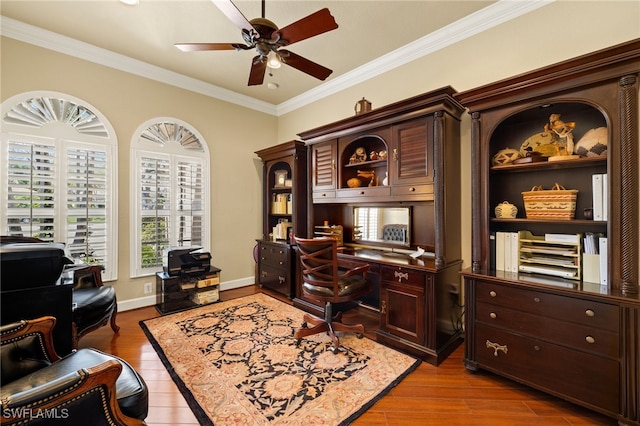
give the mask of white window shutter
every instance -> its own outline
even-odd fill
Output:
[[[142,156],[139,170],[141,217],[141,263],[140,268],[150,268],[162,266],[162,250],[169,245],[171,205],[171,165],[169,160]]]
[[[37,237],[46,241],[52,241],[63,236],[55,235],[60,231],[56,228],[55,221],[56,211],[55,206],[58,194],[56,170],[56,155],[55,146],[17,141],[8,141],[7,166],[6,235]]]
[[[67,150],[66,167],[66,206],[67,210],[66,219],[66,240],[69,253],[75,258],[80,258],[90,263],[108,264],[107,251],[107,222],[108,178],[108,157],[105,151],[71,148]]]

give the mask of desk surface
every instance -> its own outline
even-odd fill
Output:
[[[344,247],[339,250],[338,256],[344,258],[350,258],[365,261],[370,260],[375,262],[397,266],[411,267],[423,270],[432,271],[437,271],[434,258],[430,256],[426,255],[421,256],[415,259],[407,254],[385,250],[381,250],[369,248]]]

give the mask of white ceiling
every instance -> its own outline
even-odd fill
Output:
[[[243,42],[239,30],[210,0],[140,0],[138,5],[128,6],[117,0],[81,1],[61,1],[1,0],[0,5],[3,35],[132,72],[276,114],[368,78],[549,3],[549,1],[502,1],[414,0],[408,1],[334,0],[326,1],[304,0],[266,0],[266,17],[283,27],[327,6],[339,25],[337,29],[291,45],[288,49],[306,58],[332,69],[333,73],[323,82],[285,65],[265,77],[265,85],[247,87],[250,64],[255,52],[247,51],[181,52],[172,45],[177,42]],[[234,4],[249,19],[261,16],[261,0],[234,0]],[[276,82],[280,87],[273,91],[266,86],[270,82]]]

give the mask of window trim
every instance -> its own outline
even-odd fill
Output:
[[[108,263],[103,274],[103,281],[112,281],[118,278],[118,144],[116,132],[110,122],[98,108],[81,99],[65,93],[50,91],[30,91],[15,95],[2,102],[0,116],[2,121],[0,163],[4,169],[7,161],[7,149],[9,141],[21,141],[40,144],[55,145],[58,160],[57,165],[61,171],[56,173],[55,182],[63,197],[54,208],[57,223],[64,223],[63,217],[66,210],[66,194],[64,166],[67,162],[67,149],[72,148],[105,150],[110,165],[107,176],[108,204],[105,212],[108,222],[106,248]],[[28,125],[24,123],[4,121],[5,115],[21,103],[34,98],[47,98],[60,99],[90,110],[95,116],[103,128],[97,133],[93,133],[81,127],[77,128],[73,124],[47,118],[41,122]],[[0,185],[5,196],[8,183],[7,172],[2,172],[0,179]],[[56,233],[55,239],[66,243],[66,227],[62,226]],[[0,211],[0,222],[5,226],[7,219],[7,212],[3,207]]]
[[[202,193],[206,197],[203,201],[203,223],[202,246],[207,250],[210,246],[211,241],[210,233],[211,227],[210,206],[211,202],[210,183],[210,166],[208,146],[201,134],[190,124],[174,117],[156,117],[145,122],[139,126],[133,134],[130,153],[130,204],[132,208],[132,215],[130,223],[130,277],[135,278],[152,276],[161,271],[163,267],[145,268],[139,267],[139,260],[141,256],[141,247],[139,243],[140,225],[142,217],[141,202],[139,195],[139,165],[142,157],[149,157],[170,160],[172,176],[176,171],[177,162],[183,159],[196,159],[202,163],[203,173]],[[185,128],[195,136],[202,147],[202,151],[194,150],[192,146],[188,148],[172,142],[158,143],[142,136],[151,126],[164,122],[173,123]],[[170,221],[176,221],[175,213],[176,209],[172,203]],[[172,179],[172,190],[175,190],[176,179]]]

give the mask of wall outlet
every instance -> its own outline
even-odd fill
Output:
[[[149,282],[144,284],[144,294],[151,294],[152,292],[152,283]]]

